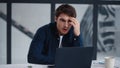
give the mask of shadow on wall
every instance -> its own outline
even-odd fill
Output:
[[[31,38],[32,39],[34,35],[31,31],[27,29],[23,26],[22,25],[17,23],[16,21],[12,19],[12,26],[13,26],[17,29],[23,33],[27,36]],[[6,15],[2,12],[0,10],[0,16],[3,20],[7,22],[7,15]]]
[[[108,52],[114,50],[114,51],[116,50],[115,41],[115,33],[116,29],[114,28],[116,28],[115,23],[116,25],[115,18],[115,12],[116,8],[111,5],[99,5],[98,8],[98,33],[97,46],[98,52]],[[93,27],[93,18],[92,20],[93,16],[93,6],[89,6],[82,20],[81,25],[81,31],[83,38],[83,42],[84,46],[90,46],[94,45],[92,43]]]

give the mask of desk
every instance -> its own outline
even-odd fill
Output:
[[[0,65],[0,68],[48,68],[48,65],[41,65],[29,64],[8,64],[6,65]],[[104,65],[105,64],[94,64],[90,67],[93,68],[105,68]],[[120,68],[120,67],[114,67],[116,68]]]
[[[0,68],[49,68],[47,67],[51,65],[42,65],[38,64],[40,65],[36,64],[6,64],[4,65],[0,65]],[[93,60],[92,63],[91,68],[105,68],[104,65],[104,60]],[[120,58],[116,57],[118,58],[114,58],[116,59],[115,62],[115,68],[120,68]]]
[[[0,68],[48,68],[48,65],[43,65],[31,64],[7,64],[5,65],[0,65]]]
[[[100,59],[98,60],[94,60],[93,59],[91,68],[105,68],[104,64],[104,62],[105,64],[104,59]],[[113,68],[120,68],[120,57],[115,57],[115,67]]]

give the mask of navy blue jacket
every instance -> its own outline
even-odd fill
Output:
[[[28,61],[29,63],[40,64],[54,64],[55,58],[56,48],[58,48],[59,44],[59,37],[56,25],[56,23],[52,23],[48,24],[38,29],[31,43],[28,55]],[[67,33],[69,34],[64,35],[62,41],[62,47],[78,47],[82,46],[81,34],[80,36],[74,36],[73,29],[72,27],[69,32]]]

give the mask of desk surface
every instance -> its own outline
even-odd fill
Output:
[[[36,64],[3,64],[5,65],[0,65],[0,68],[49,68],[47,67],[52,65],[42,65],[38,64],[40,65]],[[104,65],[104,60],[93,60],[92,63],[91,68],[105,68]],[[120,58],[114,58],[116,59],[115,62],[115,68],[120,68]]]

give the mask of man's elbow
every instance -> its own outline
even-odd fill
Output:
[[[35,64],[40,64],[39,60],[32,57],[28,56],[27,61],[28,63]]]
[[[33,62],[32,58],[28,57],[27,58],[27,62],[29,63],[33,63]]]

